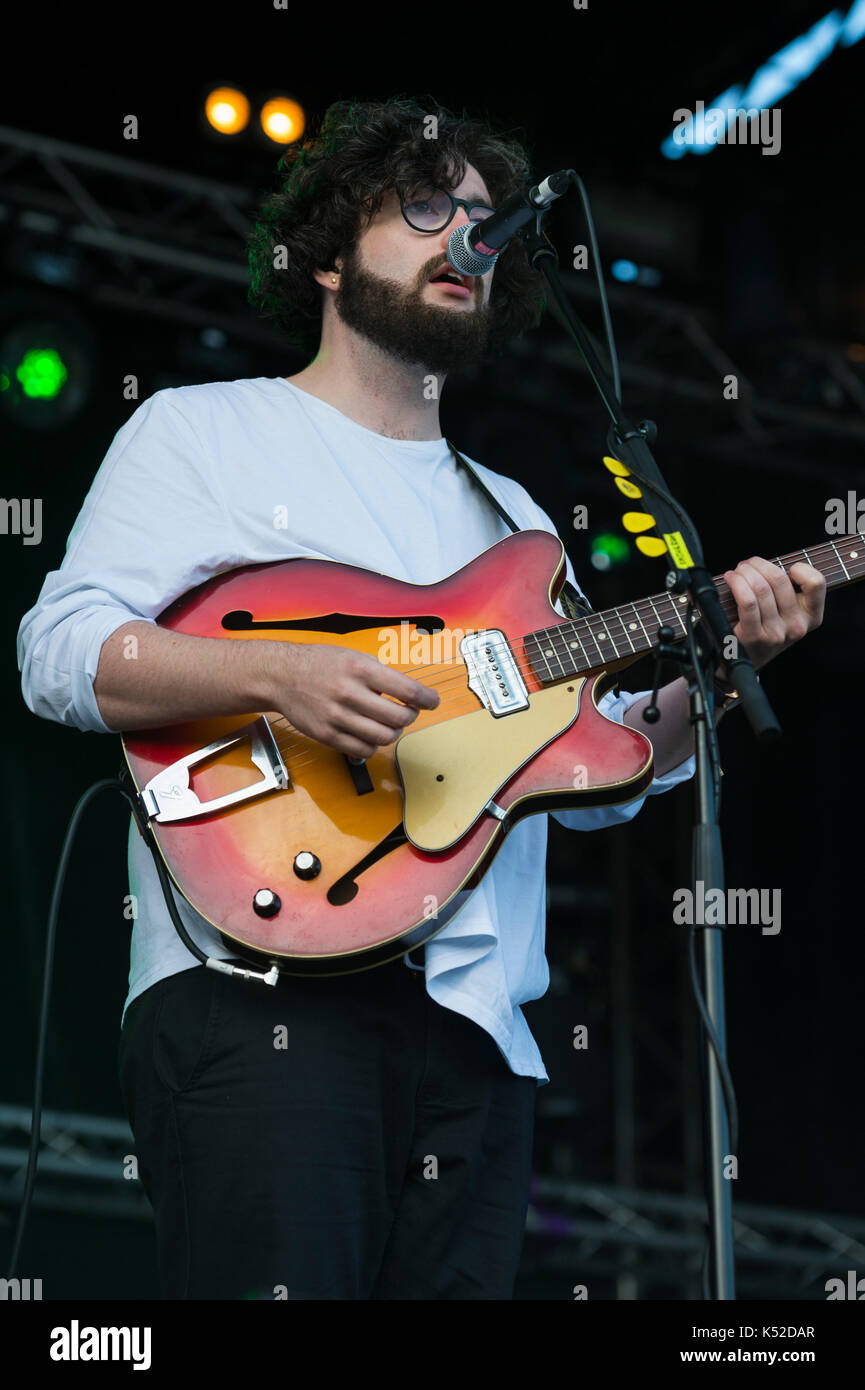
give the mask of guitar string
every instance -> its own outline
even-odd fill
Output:
[[[653,627],[658,621],[659,617],[654,600],[672,602],[672,596],[668,593],[661,593],[605,610],[600,610],[574,620],[566,618],[559,623],[520,637],[535,637],[540,649],[541,643],[540,634],[548,635],[550,643],[563,641],[569,628],[576,634],[585,630],[598,649],[599,662],[589,657],[581,641],[577,638],[583,656],[590,660],[590,666],[570,672],[564,672],[565,677],[580,675],[582,670],[599,669],[607,659],[617,660],[649,651],[649,647],[641,646],[637,653],[626,632],[620,615],[629,609],[636,615],[644,636],[648,639],[648,633],[642,620],[645,616]],[[631,649],[618,650],[621,640],[609,633],[606,617],[619,622]],[[411,667],[412,678],[419,679],[426,673],[440,672],[446,661],[432,664]],[[721,602],[729,619],[736,613],[736,605],[731,592],[727,589],[721,596]],[[854,579],[859,576],[846,573],[843,568],[831,570],[827,569],[821,571],[831,580],[837,577]],[[534,676],[536,663],[527,658],[523,663],[517,662],[517,669],[523,674]],[[465,663],[461,659],[450,664],[461,667],[459,671],[454,673],[454,679],[464,684]],[[438,682],[434,681],[428,682],[428,688],[446,688],[451,679],[450,673]],[[613,649],[601,648],[597,638],[613,643]],[[596,619],[600,625],[596,630],[591,627],[591,619]],[[679,609],[673,606],[669,616],[678,615]],[[637,624],[630,624],[630,631],[637,631]],[[558,656],[554,647],[552,655]],[[570,655],[569,651],[560,654]]]
[[[320,743],[311,737],[303,734],[284,717],[280,716],[277,720],[269,721],[272,730],[282,723],[286,726],[283,734],[278,737],[274,734],[275,741],[283,759],[295,748],[299,749],[306,743],[317,749],[321,748]],[[450,688],[457,687],[453,692],[445,695],[436,708],[439,709],[443,703],[450,703],[455,699],[464,699],[474,705],[475,701],[473,695],[467,690],[465,682],[465,663],[460,663],[462,668],[460,672],[456,673],[452,676],[450,672],[442,681],[428,683],[428,688],[438,687],[446,691]],[[616,613],[624,609],[633,609],[635,612],[638,606],[649,604],[653,609],[652,619],[657,620],[659,615],[654,610],[654,598],[670,600],[671,594],[664,593],[642,600],[638,600],[631,604],[620,605],[620,609],[603,610],[590,616],[601,618],[602,612]],[[823,571],[828,580],[842,574],[845,579],[852,580],[860,576],[852,573],[841,563]],[[614,660],[621,659],[618,653],[603,653],[599,646],[599,652],[601,660],[599,664],[591,666],[585,670],[604,670],[604,657],[611,654]],[[731,592],[728,588],[721,598],[722,606],[731,607],[735,613],[736,605]],[[533,663],[529,662],[521,663],[518,657],[516,665],[521,671],[530,673],[533,679],[537,679]],[[579,679],[584,672],[578,671],[570,674],[566,673],[555,680],[557,684],[569,678]],[[295,769],[307,766],[312,762],[317,761],[319,756],[314,755],[301,762],[294,762]],[[407,731],[411,726],[404,726],[404,729],[394,729],[394,740],[403,732]],[[811,547],[815,554],[818,549],[834,549],[830,542],[827,546]],[[789,556],[780,557],[792,563],[798,563]],[[433,666],[422,669],[435,670],[440,670],[440,667]],[[555,635],[558,627],[554,626],[550,631]],[[587,621],[586,619],[578,619],[575,624]],[[645,654],[650,648],[643,648],[641,654]],[[567,627],[567,621],[559,626]],[[292,735],[298,735],[292,742]],[[859,569],[854,563],[853,569]],[[865,564],[861,568],[865,573]],[[674,609],[672,613],[676,614],[678,610]],[[727,616],[731,618],[732,614],[728,612]],[[332,753],[339,750],[327,750]],[[598,645],[597,640],[594,645]]]
[[[457,698],[464,699],[474,705],[474,700],[471,694],[467,691],[465,680],[465,665],[461,663],[462,669],[452,676],[449,672],[440,682],[428,682],[428,688],[438,687],[446,691],[450,689],[454,693],[446,694],[436,709],[440,708],[442,703],[448,703]],[[300,747],[304,743],[310,744],[316,748],[321,746],[317,741],[309,736],[300,733],[284,716],[281,716],[270,724],[272,730],[281,723],[286,725],[283,738],[287,737],[291,739],[292,735],[296,733],[297,737],[293,743],[288,743],[282,742],[275,736],[279,748],[281,753],[286,753],[290,752],[292,748]],[[599,653],[601,660],[597,663],[593,663],[588,667],[581,670],[570,673],[564,672],[562,676],[556,678],[556,683],[561,683],[561,681],[571,678],[579,678],[585,671],[604,670],[604,653],[602,653],[599,646]],[[533,679],[538,679],[533,666],[531,663],[522,664],[517,657],[517,665],[520,670],[529,672]],[[727,601],[728,606],[732,605],[733,611],[736,612],[736,606],[732,598],[732,594],[728,591],[722,597],[722,606]],[[403,729],[394,729],[394,737],[396,738],[403,732],[408,730],[409,726],[404,726]],[[636,609],[638,603],[643,604],[650,600],[641,600],[632,605],[623,605],[624,608],[632,608]],[[653,617],[656,622],[659,615],[655,611]],[[665,594],[656,596],[662,598],[670,598]],[[557,629],[555,627],[549,631],[555,634]],[[617,652],[612,659],[620,659]],[[440,669],[440,667],[427,668],[433,670]],[[643,652],[647,652],[650,648],[643,648]],[[305,767],[306,763],[297,765]],[[605,611],[612,612],[617,610],[607,610]],[[733,616],[729,612],[727,616]],[[567,626],[567,623],[560,625]],[[855,576],[850,575],[851,579]],[[673,613],[677,612],[674,608]],[[454,691],[453,687],[457,687]]]
[[[566,618],[564,622],[545,629],[537,629],[538,633],[551,632],[562,638],[564,634],[562,630],[570,621],[576,628],[585,623],[593,640],[596,636],[590,625],[592,619],[597,620],[604,629],[603,633],[598,628],[598,635],[606,640],[615,641],[606,629],[605,616],[612,615],[618,622],[622,622],[618,615],[626,609],[633,610],[641,621],[641,613],[649,617],[650,621],[654,621],[658,616],[654,606],[655,600],[664,601],[671,601],[672,595],[668,592],[664,592],[608,609],[593,611],[574,620]],[[854,578],[845,568],[840,557],[832,557],[831,568],[824,569],[818,565],[812,567],[820,568],[822,573],[833,579],[839,576],[843,579]],[[443,663],[416,666],[412,674],[418,679],[426,672],[434,672],[440,670]],[[715,582],[723,585],[721,597],[722,605],[733,603],[733,612],[735,607],[731,592],[719,575]],[[774,563],[808,563],[805,561],[795,561],[792,554],[777,558]],[[819,546],[811,547],[811,551],[816,554],[821,550],[830,550],[834,548],[833,543],[824,543]],[[613,660],[630,654],[626,649],[621,653],[616,652]],[[531,674],[531,667],[527,664],[521,669],[526,673]],[[607,652],[599,649],[602,657],[607,656]],[[865,536],[861,540],[865,546]],[[536,634],[523,634],[528,637]],[[840,539],[847,540],[852,538],[846,537]]]
[[[647,639],[649,635],[640,619],[639,608],[648,619],[650,624],[658,623],[659,617],[653,598],[670,601],[670,594],[661,594],[645,600],[638,600],[631,604],[625,604],[616,609],[603,610],[591,615],[599,620],[604,629],[603,633],[598,628],[596,636],[587,619],[566,620],[547,629],[538,629],[538,633],[548,634],[550,642],[565,640],[565,635],[570,627],[578,631],[583,623],[588,627],[588,632],[599,651],[600,662],[590,659],[590,665],[571,672],[564,671],[561,678],[577,677],[585,670],[602,669],[606,658],[611,657],[615,661],[632,654],[639,655],[646,653],[650,647],[641,647],[639,652],[635,651],[626,633],[626,639],[631,647],[630,653],[625,647],[620,653],[618,649],[621,639],[616,639],[610,634],[604,621],[604,614],[615,614],[621,625],[621,619],[618,615],[629,609],[636,613]],[[446,690],[456,684],[465,687],[465,663],[461,660],[449,663],[460,668],[452,673],[448,672],[441,680],[427,683],[427,688],[437,688]],[[537,658],[533,661],[527,658],[524,662],[517,658],[515,664],[521,673],[536,677]],[[736,605],[729,591],[721,596],[722,607],[727,611],[727,617],[732,617],[736,610]],[[413,667],[414,675],[418,679],[425,671],[440,672],[445,662],[440,662],[429,666]],[[603,649],[598,645],[597,637],[612,641],[614,650]],[[672,608],[669,619],[663,620],[669,622],[675,615],[681,619],[679,610]],[[579,645],[583,648],[582,655],[589,661],[588,654],[580,641]],[[540,647],[540,641],[535,633],[525,634],[526,637],[535,637]],[[561,654],[570,656],[570,652],[563,651]],[[558,653],[553,648],[553,655],[558,657]],[[635,630],[637,626],[632,624],[630,629]],[[522,650],[526,651],[524,642]],[[826,576],[834,578],[836,575]],[[647,603],[651,611],[646,607]]]

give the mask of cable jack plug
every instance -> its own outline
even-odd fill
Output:
[[[258,980],[270,986],[275,986],[279,977],[279,969],[274,965],[266,974],[234,965],[228,962],[214,958],[208,958],[205,962],[206,967],[227,974],[253,980]]]

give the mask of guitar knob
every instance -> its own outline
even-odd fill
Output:
[[[318,857],[308,851],[302,851],[296,855],[293,865],[295,875],[304,880],[308,880],[317,876],[321,869],[321,862]]]
[[[261,889],[256,892],[253,901],[253,908],[256,914],[264,918],[269,918],[277,914],[281,908],[281,900],[277,894],[269,889]]]

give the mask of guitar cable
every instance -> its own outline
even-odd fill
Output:
[[[707,1084],[704,1040],[708,1036],[718,1069],[727,1117],[731,1152],[735,1154],[738,1148],[738,1112],[732,1079],[726,1060],[722,1058],[719,1040],[709,1017],[696,960],[696,928],[692,928],[689,937],[690,978],[694,997],[699,1013],[701,1075],[704,1092]],[[602,270],[598,242],[587,191],[581,178],[574,173],[572,180],[579,192],[591,250],[591,262],[598,293],[614,394],[620,404],[622,399],[620,368]],[[695,680],[702,696],[714,797],[715,819],[719,816],[721,795],[720,758],[714,716],[714,694],[698,659],[693,624],[687,623],[687,638]],[[692,521],[683,507],[664,489],[631,468],[632,476],[671,507],[693,536],[697,534]],[[560,290],[554,278],[546,281],[560,323],[574,340],[578,341],[558,300]],[[710,1301],[709,1257],[711,1252],[711,1237],[707,1229],[701,1274],[703,1298]],[[595,351],[601,356],[593,335],[586,329]],[[709,1202],[708,1178],[707,1174],[707,1206]]]
[[[118,779],[104,778],[95,783],[83,793],[73,810],[62,845],[49,908],[42,992],[37,1032],[37,1042],[29,1152],[19,1216],[9,1264],[8,1280],[15,1278],[32,1201],[40,1144],[48,1013],[53,974],[59,907],[74,839],[85,809],[98,793],[109,787],[119,791],[131,801],[131,795]]]
[[[132,780],[125,765],[118,777],[101,779],[84,792],[73,809],[62,845],[48,913],[43,981],[38,1026],[29,1153],[17,1226],[7,1274],[8,1280],[15,1279],[31,1207],[40,1147],[47,1029],[60,903],[74,840],[85,810],[98,793],[109,787],[118,791],[127,799],[138,827],[148,841],[173,924],[190,952],[205,966],[246,978],[257,978],[274,985],[277,980],[206,956],[189,935],[178,913],[165,866],[153,842],[153,836],[143,817],[137,794],[128,784]],[[696,930],[692,929],[689,940],[690,967],[693,993],[716,1058],[726,1105],[731,1138],[731,1151],[736,1152],[738,1145],[738,1115],[732,1081],[726,1062],[721,1061],[718,1039],[709,1019],[698,974],[695,951]],[[697,661],[695,667],[707,710],[712,708],[712,695]],[[709,1299],[706,1280],[709,1250],[708,1237],[701,1270],[704,1298]],[[714,719],[708,721],[713,747],[717,750]],[[716,777],[716,805],[720,799],[718,781]],[[705,1071],[701,1047],[701,1068]]]
[[[72,812],[62,845],[48,913],[43,981],[38,1024],[29,1151],[18,1220],[6,1279],[15,1279],[31,1207],[40,1147],[48,1016],[52,983],[60,903],[74,840],[84,812],[98,793],[107,788],[119,791],[129,803],[137,826],[152,853],[167,906],[176,930],[187,949],[206,967],[220,972],[275,985],[278,977],[277,966],[265,974],[207,956],[191,938],[178,912],[166,867],[156,845],[152,830],[145,817],[128,768],[124,765],[117,778],[105,778],[96,782],[81,795]]]

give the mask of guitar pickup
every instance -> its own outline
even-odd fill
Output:
[[[250,723],[178,760],[152,778],[142,790],[141,799],[148,819],[162,823],[177,822],[228,808],[258,797],[270,791],[289,788],[290,780],[267,718],[263,715]],[[263,774],[257,782],[203,802],[190,787],[189,773],[196,765],[233,747],[245,739],[250,739],[250,760]]]
[[[528,709],[530,705],[527,689],[520,673],[518,663],[503,632],[497,629],[485,629],[465,636],[460,643],[460,650],[468,672],[467,684],[488,711],[496,718]]]

